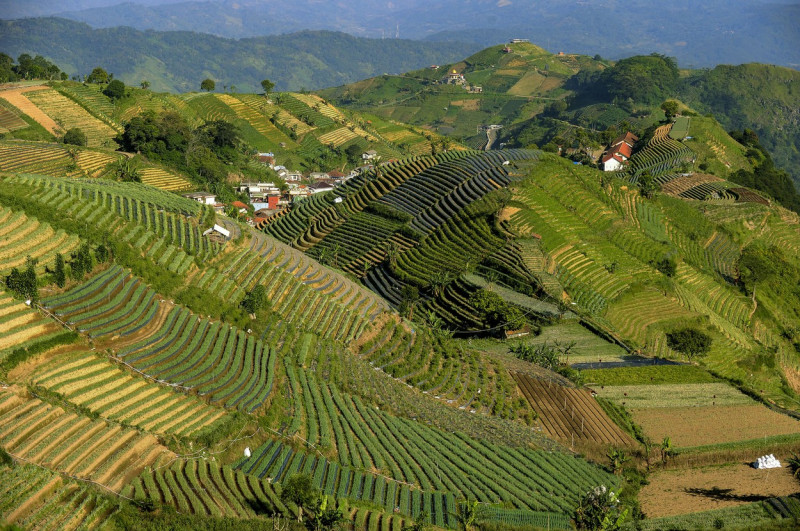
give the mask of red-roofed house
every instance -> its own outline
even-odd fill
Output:
[[[246,213],[248,208],[247,205],[240,201],[234,201],[229,205],[239,210],[240,213]]]
[[[639,139],[633,133],[627,132],[626,134],[619,137],[612,142],[611,147],[608,148],[602,157],[600,162],[602,163],[604,171],[616,171],[622,168],[624,164],[632,156],[632,149],[635,143]]]

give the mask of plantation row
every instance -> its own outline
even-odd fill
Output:
[[[9,132],[27,127],[27,123],[15,113],[5,108],[0,107],[0,132]]]
[[[130,336],[138,341],[121,350],[117,355],[122,361],[151,378],[186,388],[196,389],[198,393],[219,406],[253,411],[263,405],[272,391],[274,378],[274,350],[233,327],[198,318],[188,310],[178,307],[167,307],[167,303],[159,300],[151,288],[142,285],[139,279],[132,279],[120,267],[113,267],[84,284],[59,296],[43,300],[43,304],[59,315],[72,322],[90,323],[87,328],[95,337]],[[160,313],[162,321],[152,322]]]
[[[101,92],[101,86],[97,84],[73,83],[68,84],[62,84],[56,88],[57,91],[77,102],[82,106],[91,108],[93,112],[100,116],[107,121],[110,121],[115,110],[114,105],[110,99]],[[121,129],[117,124],[116,129]]]
[[[506,185],[511,181],[503,165],[505,161],[535,158],[536,153],[522,150],[510,150],[508,151],[481,153],[455,160],[438,164],[415,175],[382,197],[380,202],[390,205],[412,216],[412,227],[425,233],[431,232],[444,221],[457,214],[460,210],[489,192]]]
[[[150,499],[156,502],[171,506],[181,513],[212,517],[255,518],[262,514],[289,514],[288,509],[281,501],[273,485],[227,466],[223,466],[204,460],[177,460],[171,466],[145,471],[126,488],[123,494],[139,499]]]
[[[691,161],[696,156],[692,150],[680,142],[667,138],[657,141],[655,138],[643,149],[631,156],[629,172],[631,176],[631,182],[635,183],[643,172],[648,171],[654,176],[667,172],[684,163]]]
[[[85,133],[90,147],[99,147],[113,144],[112,138],[119,132],[103,121],[93,116],[78,104],[53,89],[48,89],[27,92],[25,96],[43,112],[54,119],[59,119],[65,130],[77,127]]]
[[[169,457],[172,453],[159,444],[154,436],[140,434],[137,430],[129,429],[100,420],[93,421],[34,398],[24,398],[8,390],[0,390],[0,444],[10,454],[65,474],[92,480],[118,492],[131,478],[139,474],[145,467],[153,465],[158,459]]]
[[[262,235],[254,233],[249,250],[224,255],[198,279],[197,286],[216,294],[224,299],[241,298],[246,291],[261,283],[267,290],[272,310],[282,315],[284,319],[315,331],[327,337],[348,341],[357,335],[358,331],[385,309],[385,303],[351,281],[311,261],[301,253]]]
[[[51,266],[57,253],[67,254],[79,246],[79,237],[68,235],[62,230],[54,230],[50,225],[40,222],[35,218],[30,218],[21,212],[15,212],[10,209],[0,206],[0,274],[7,274],[13,268],[24,268],[28,256],[38,260],[37,271],[43,271],[46,266]]]
[[[218,94],[217,97],[235,112],[238,117],[247,121],[257,133],[265,138],[272,144],[278,146],[281,142],[296,148],[296,144],[286,135],[270,122],[266,115],[264,114],[268,107],[266,100],[262,97],[244,94],[235,96]]]
[[[70,175],[67,170],[72,163],[72,159],[66,149],[60,146],[36,144],[32,143],[12,141],[1,141],[0,146],[0,171],[7,172],[12,172],[46,174],[57,176]]]
[[[36,342],[45,341],[62,333],[62,329],[50,320],[46,319],[23,303],[15,300],[0,291],[0,364],[4,361],[4,353],[15,349],[24,348]]]
[[[458,433],[448,433],[427,427],[417,422],[393,417],[364,405],[359,398],[341,395],[330,386],[321,386],[316,393],[313,379],[307,379],[317,410],[329,412],[318,419],[319,438],[328,437],[337,445],[339,463],[363,473],[375,468],[391,478],[417,485],[427,491],[451,492],[459,497],[490,503],[505,502],[520,508],[568,513],[589,486],[602,483],[610,484],[614,481],[607,473],[565,454],[502,447],[479,441]],[[253,452],[252,457],[243,459],[236,465],[247,472],[278,481],[307,462],[304,456],[284,446],[269,443]],[[317,469],[314,475],[318,486],[337,479],[331,473]]]
[[[613,422],[594,399],[588,390],[568,387],[530,377],[526,375],[515,373],[514,377],[532,407],[539,415],[539,421],[549,435],[571,445],[575,440],[600,444],[627,445],[632,446],[636,443]]]
[[[299,119],[317,128],[324,128],[336,124],[330,117],[326,116],[299,99],[292,93],[280,93],[277,97],[281,107]],[[322,108],[320,103],[319,107]]]
[[[193,187],[192,183],[183,177],[174,173],[158,168],[153,167],[140,170],[141,183],[170,192],[186,190]]]
[[[294,244],[301,249],[306,250],[330,232],[344,218],[356,212],[362,211],[369,203],[378,199],[410,178],[438,163],[469,155],[469,153],[449,151],[435,156],[408,159],[382,166],[351,179],[330,194],[315,195],[295,207],[285,215],[272,218],[261,228],[267,233],[286,243]],[[343,201],[340,205],[333,202],[336,197],[340,197]]]
[[[81,482],[62,479],[59,475],[42,468],[27,464],[17,463],[12,467],[0,466],[0,521],[27,529],[48,530],[71,529],[98,529],[118,510],[116,500],[98,495],[95,490]]]
[[[423,330],[408,331],[401,325],[395,323],[384,328],[379,335],[362,345],[359,355],[373,367],[430,395],[466,410],[486,412],[503,418],[516,417],[519,404],[512,404],[515,384],[496,360],[482,358],[477,352],[456,347],[454,343],[434,338]]]
[[[735,200],[736,196],[727,192],[728,184],[724,182],[705,183],[695,186],[681,193],[680,197],[687,199],[694,199],[703,201],[716,200],[722,199],[731,201]]]
[[[59,356],[46,365],[39,367],[31,382],[61,395],[69,402],[83,406],[104,418],[140,428],[153,433],[187,436],[211,426],[224,415],[223,411],[211,407],[196,398],[172,391],[139,377],[135,377],[117,368],[106,359],[101,359],[89,353],[82,353],[69,356]]]

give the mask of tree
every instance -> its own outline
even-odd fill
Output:
[[[516,330],[522,328],[525,324],[525,317],[522,311],[516,306],[506,303],[498,294],[488,290],[484,289],[473,294],[469,300],[470,305],[478,312],[485,326],[493,330],[501,331],[506,330]]]
[[[112,101],[122,99],[125,95],[125,84],[121,81],[116,79],[109,82],[105,89],[103,90],[103,94],[109,97]]]
[[[630,457],[622,450],[615,448],[611,448],[607,454],[610,463],[610,467],[614,475],[620,475],[624,464],[629,461]]]
[[[661,259],[657,261],[651,263],[656,269],[668,277],[672,277],[676,274],[677,270],[677,263],[675,259],[668,256],[666,256]]]
[[[201,90],[203,90],[209,92],[215,90],[215,85],[216,87],[215,81],[209,78],[205,78],[201,83],[200,86]]]
[[[660,446],[662,458],[662,463],[666,464],[669,457],[671,457],[675,452],[671,442],[671,438],[665,435]]]
[[[709,352],[712,342],[712,338],[708,335],[695,328],[688,327],[667,333],[667,343],[670,348],[684,354],[690,359],[703,355]]]
[[[787,458],[787,463],[788,467],[794,478],[800,480],[800,457],[796,453],[792,453],[791,457]]]
[[[329,506],[329,497],[324,495],[319,497],[313,510],[313,521],[305,526],[313,531],[331,531],[339,528],[342,523],[347,520],[338,508],[334,506]]]
[[[614,531],[620,529],[627,515],[627,509],[621,509],[619,498],[616,494],[605,486],[601,485],[592,489],[585,494],[574,514],[574,522],[577,529],[582,530]]]
[[[313,485],[312,477],[307,474],[294,474],[287,479],[283,484],[283,488],[280,497],[282,501],[295,504],[298,508],[298,522],[302,522],[303,508],[309,509],[315,506],[319,497],[319,492]]]
[[[266,289],[263,285],[258,284],[249,292],[245,296],[240,304],[245,311],[249,314],[254,314],[268,305],[268,295]]]
[[[109,82],[109,75],[106,70],[101,67],[95,67],[86,79],[86,83],[99,84],[104,84]]]
[[[117,180],[124,182],[141,182],[141,176],[138,162],[135,159],[124,157],[113,163],[110,167],[111,171]]]
[[[75,280],[79,280],[83,278],[85,274],[91,271],[93,267],[93,262],[89,245],[88,243],[83,243],[78,250],[73,256],[71,263],[71,272],[72,276]]]
[[[401,302],[398,308],[399,313],[406,316],[409,320],[413,320],[413,314],[420,297],[418,288],[411,285],[405,285],[401,292]]]
[[[77,127],[70,128],[64,135],[63,142],[67,144],[79,146],[86,146],[88,141],[85,133],[81,129]]]
[[[151,86],[150,82],[146,80],[142,80],[140,83],[140,86],[141,88],[146,90],[147,89]]]
[[[648,171],[644,171],[639,177],[637,182],[640,192],[642,196],[649,199],[655,196],[658,189],[658,186],[652,174]]]
[[[271,82],[269,79],[265,79],[261,81],[261,85],[263,90],[265,94],[268,98],[270,94],[275,87],[275,83]]]
[[[101,243],[95,249],[95,256],[98,262],[103,263],[108,261],[110,257],[110,253],[109,249],[105,244]]]
[[[56,284],[59,288],[63,288],[66,282],[66,278],[65,261],[63,256],[60,252],[56,254],[55,263],[53,276]]]
[[[6,278],[5,283],[8,289],[20,297],[34,301],[38,301],[38,287],[37,278],[35,270],[36,260],[29,256],[26,259],[26,267],[24,271],[20,272],[17,268],[13,268],[11,272]]]
[[[669,121],[673,118],[678,114],[679,106],[678,102],[674,100],[667,100],[662,103],[660,108],[665,112],[666,119]]]

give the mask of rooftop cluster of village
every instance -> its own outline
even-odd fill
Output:
[[[363,153],[361,157],[364,164],[346,173],[336,170],[325,172],[320,171],[304,173],[290,169],[275,163],[275,155],[271,152],[257,153],[256,160],[273,170],[286,184],[285,189],[273,182],[258,182],[242,181],[236,189],[241,194],[245,194],[249,199],[249,205],[239,200],[228,203],[220,202],[215,194],[207,192],[194,192],[182,194],[185,197],[212,206],[220,213],[233,214],[254,225],[276,214],[295,203],[315,194],[331,191],[348,180],[373,168],[375,163],[386,164],[392,161],[378,162],[380,158],[376,150],[370,150]]]

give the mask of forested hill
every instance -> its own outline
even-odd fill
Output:
[[[352,82],[386,72],[404,72],[434,63],[453,62],[479,49],[477,44],[420,42],[395,39],[379,40],[353,37],[343,33],[324,31],[306,31],[284,35],[235,40],[197,33],[141,31],[126,27],[93,30],[89,25],[58,18],[34,18],[0,22],[0,49],[15,57],[22,53],[41,54],[53,61],[70,75],[84,75],[100,64],[126,83],[137,84],[146,79],[156,91],[184,92],[198,89],[200,81],[207,77],[216,80],[218,85],[233,86],[240,92],[260,91],[260,80],[267,78],[274,80],[278,90],[314,89]]]

